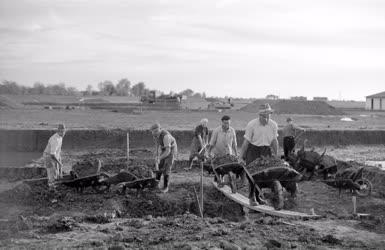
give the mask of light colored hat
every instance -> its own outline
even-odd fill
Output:
[[[65,129],[65,124],[59,124],[58,126],[58,130],[65,130],[66,128]]]
[[[262,114],[270,114],[274,112],[273,108],[272,110],[269,104],[267,103],[265,104],[261,104],[259,108],[259,112],[257,113]]]
[[[160,128],[160,124],[158,123],[153,124],[150,128],[150,130],[154,130]]]

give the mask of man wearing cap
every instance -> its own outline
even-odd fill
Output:
[[[45,166],[47,170],[48,184],[49,188],[54,188],[54,181],[62,177],[62,167],[63,167],[61,159],[61,153],[62,141],[64,136],[66,132],[65,125],[63,124],[59,124],[57,131],[54,135],[51,136],[45,149],[43,155],[45,163]]]
[[[237,150],[237,144],[235,130],[230,126],[231,120],[232,119],[228,116],[226,115],[221,118],[222,125],[213,130],[208,150],[209,156],[213,150],[214,155],[219,157],[227,155],[233,155],[237,156],[238,155]]]
[[[160,191],[164,193],[168,192],[170,175],[174,162],[177,152],[177,144],[175,139],[167,130],[161,129],[160,124],[156,123],[157,124],[152,125],[150,129],[154,138],[155,144],[155,159],[157,167],[159,171],[156,175],[156,178],[159,182],[163,173],[163,180],[164,188]],[[160,150],[160,156],[159,153],[159,148]]]
[[[208,130],[207,125],[209,120],[205,118],[200,121],[200,124],[196,127],[194,131],[194,135],[191,146],[191,150],[189,158],[189,168],[187,168],[187,170],[191,169],[194,157],[198,155],[200,152],[208,143]]]
[[[278,150],[278,126],[276,122],[270,119],[270,115],[274,112],[273,111],[268,103],[266,104],[262,104],[259,109],[259,117],[249,122],[245,130],[244,141],[242,145],[241,152],[241,158],[245,160],[246,164],[250,163],[256,159],[263,156],[277,156]]]
[[[288,157],[289,154],[292,153],[295,147],[295,139],[300,133],[305,132],[305,129],[301,128],[302,127],[297,126],[293,123],[293,119],[290,117],[288,117],[287,120],[287,124],[283,129],[283,140],[284,156],[287,157]]]

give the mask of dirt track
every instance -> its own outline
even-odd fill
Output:
[[[385,200],[380,197],[358,198],[358,212],[373,214],[375,218],[368,220],[352,220],[351,214],[352,208],[351,195],[345,192],[340,199],[337,190],[319,182],[304,182],[300,184],[300,190],[296,203],[288,199],[284,202],[286,207],[298,211],[309,212],[312,207],[317,214],[324,215],[323,219],[316,221],[297,221],[283,220],[251,213],[248,222],[243,219],[240,207],[223,196],[210,184],[213,176],[205,176],[204,181],[205,201],[204,205],[206,222],[197,217],[198,211],[193,187],[199,190],[199,170],[195,169],[191,172],[187,172],[181,168],[176,168],[173,173],[171,191],[165,195],[154,191],[144,192],[137,197],[135,192],[130,192],[126,195],[117,194],[117,187],[107,194],[97,194],[91,189],[87,189],[84,194],[80,194],[71,189],[63,188],[56,194],[48,193],[45,188],[33,187],[3,182],[2,190],[9,189],[1,194],[0,211],[0,246],[5,248],[14,247],[34,247],[39,248],[66,247],[105,248],[118,245],[123,247],[145,249],[209,249],[214,246],[226,249],[260,249],[264,247],[268,249],[279,246],[284,249],[292,248],[303,249],[377,249],[384,244],[384,236]],[[124,151],[104,150],[90,154],[104,161],[105,167],[110,173],[118,171],[121,167],[119,159],[124,155]],[[66,162],[70,158],[74,161],[90,157],[89,153],[79,152],[69,155],[67,151]],[[132,155],[133,159],[145,158],[151,153],[144,151]]]

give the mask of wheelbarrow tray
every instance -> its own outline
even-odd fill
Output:
[[[129,182],[124,182],[120,184],[123,184],[123,191],[125,191],[127,189],[133,189],[142,190],[146,188],[156,188],[158,183],[158,182],[155,177],[149,177],[151,178],[147,178],[136,180]]]

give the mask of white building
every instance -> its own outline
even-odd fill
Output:
[[[378,110],[385,111],[385,91],[383,92],[368,96],[366,96],[366,110],[371,110],[376,111]]]

